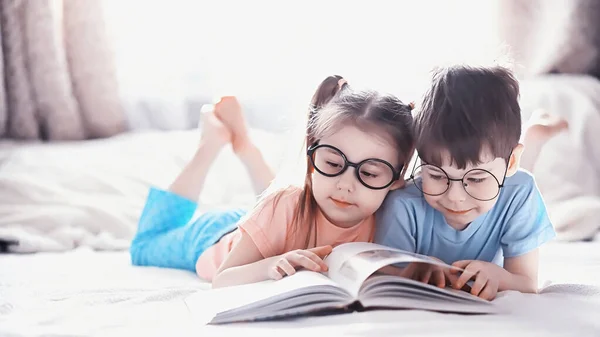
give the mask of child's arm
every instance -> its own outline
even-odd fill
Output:
[[[500,280],[499,291],[510,290],[514,290],[526,293],[537,293],[538,289],[539,250],[540,249],[536,249],[521,256],[506,258],[504,261],[504,268],[508,273],[504,279],[505,280]]]
[[[467,260],[454,262],[454,266],[465,270],[454,284],[454,288],[461,288],[469,280],[474,279],[471,289],[472,294],[489,299],[493,299],[497,291],[512,290],[528,293],[537,293],[538,273],[539,247],[553,238],[556,234],[547,213],[544,201],[531,175],[521,172],[517,178],[518,186],[514,191],[509,204],[505,205],[507,214],[511,214],[508,221],[503,224],[495,224],[502,227],[500,243],[504,257],[503,267],[489,262]]]
[[[508,258],[504,259],[504,268],[489,262],[470,260],[457,261],[452,265],[465,270],[457,279],[452,280],[452,284],[455,289],[461,289],[470,280],[475,280],[471,287],[471,294],[490,300],[494,299],[499,291],[512,290],[524,293],[537,293],[539,252],[537,249],[520,256]],[[458,274],[457,270],[450,270],[451,274]]]
[[[297,250],[285,253],[281,255],[265,258],[264,259],[258,248],[252,239],[246,232],[242,231],[242,237],[235,247],[234,247],[218,270],[212,284],[213,288],[223,287],[257,282],[272,279],[280,279],[285,276],[294,274],[297,268],[305,268],[314,271],[319,272],[327,270],[327,266],[322,259],[331,252],[331,246],[318,247],[306,250]]]

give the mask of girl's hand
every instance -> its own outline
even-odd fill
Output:
[[[505,275],[507,273],[505,269],[495,264],[483,261],[467,260],[453,262],[453,266],[464,269],[462,273],[452,284],[455,289],[460,289],[470,280],[474,280],[474,282],[471,286],[471,294],[490,301],[496,297],[499,287],[500,281]],[[461,271],[451,270],[454,275]]]
[[[288,252],[279,256],[268,269],[268,275],[270,279],[279,280],[286,276],[290,276],[296,273],[297,269],[303,268],[317,272],[323,272],[328,270],[328,267],[323,260],[332,250],[332,246],[323,246],[304,250],[296,250]]]

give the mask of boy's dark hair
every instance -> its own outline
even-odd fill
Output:
[[[431,87],[424,96],[420,112],[415,119],[416,148],[422,160],[441,167],[441,152],[446,149],[452,159],[452,164],[462,169],[468,164],[480,164],[481,151],[487,148],[494,157],[509,159],[511,151],[518,144],[521,134],[521,113],[519,103],[519,83],[511,71],[503,67],[472,67],[460,65],[435,70]]]

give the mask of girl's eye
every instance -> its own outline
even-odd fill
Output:
[[[377,178],[378,175],[377,174],[366,171],[361,171],[361,175],[362,175],[369,178]]]
[[[341,165],[337,163],[329,161],[325,162],[330,166],[334,168],[338,168],[342,166]]]

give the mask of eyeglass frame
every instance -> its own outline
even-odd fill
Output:
[[[355,170],[355,175],[358,181],[364,186],[373,190],[379,190],[387,188],[400,178],[402,170],[405,164],[401,164],[399,170],[395,170],[393,166],[387,161],[377,158],[368,158],[356,163],[349,161],[344,153],[339,149],[334,146],[327,144],[320,144],[316,142],[307,149],[307,154],[310,159],[313,168],[321,174],[327,177],[334,177],[342,175],[349,167],[353,167]],[[388,166],[392,171],[393,175],[391,181],[382,187],[373,187],[368,185],[360,178],[359,167],[369,161],[376,161]],[[322,148],[331,148],[339,153],[344,161],[344,166],[337,174],[329,174],[322,171],[315,165],[313,155],[317,149]]]
[[[467,195],[476,200],[481,201],[489,201],[495,199],[499,195],[502,188],[504,184],[508,170],[510,159],[512,155],[512,150],[507,161],[505,171],[503,177],[502,183],[500,183],[497,177],[493,173],[489,171],[484,169],[476,168],[471,169],[464,174],[462,178],[450,178],[447,172],[440,167],[435,165],[424,162],[420,156],[416,158],[422,162],[418,167],[416,159],[409,179],[413,181],[417,187],[422,193],[432,196],[439,196],[445,194],[450,188],[451,182],[455,181],[460,182],[463,189]],[[480,199],[475,197],[468,192],[465,186],[464,177],[465,179],[466,175],[475,170],[483,171],[489,173],[496,181],[498,185],[498,190],[496,194],[492,197],[488,199]],[[417,186],[415,179],[415,172],[416,168],[425,165],[429,165],[434,167],[438,169],[445,174],[448,180],[447,186],[445,190],[441,193],[437,194],[433,194],[427,193]]]

